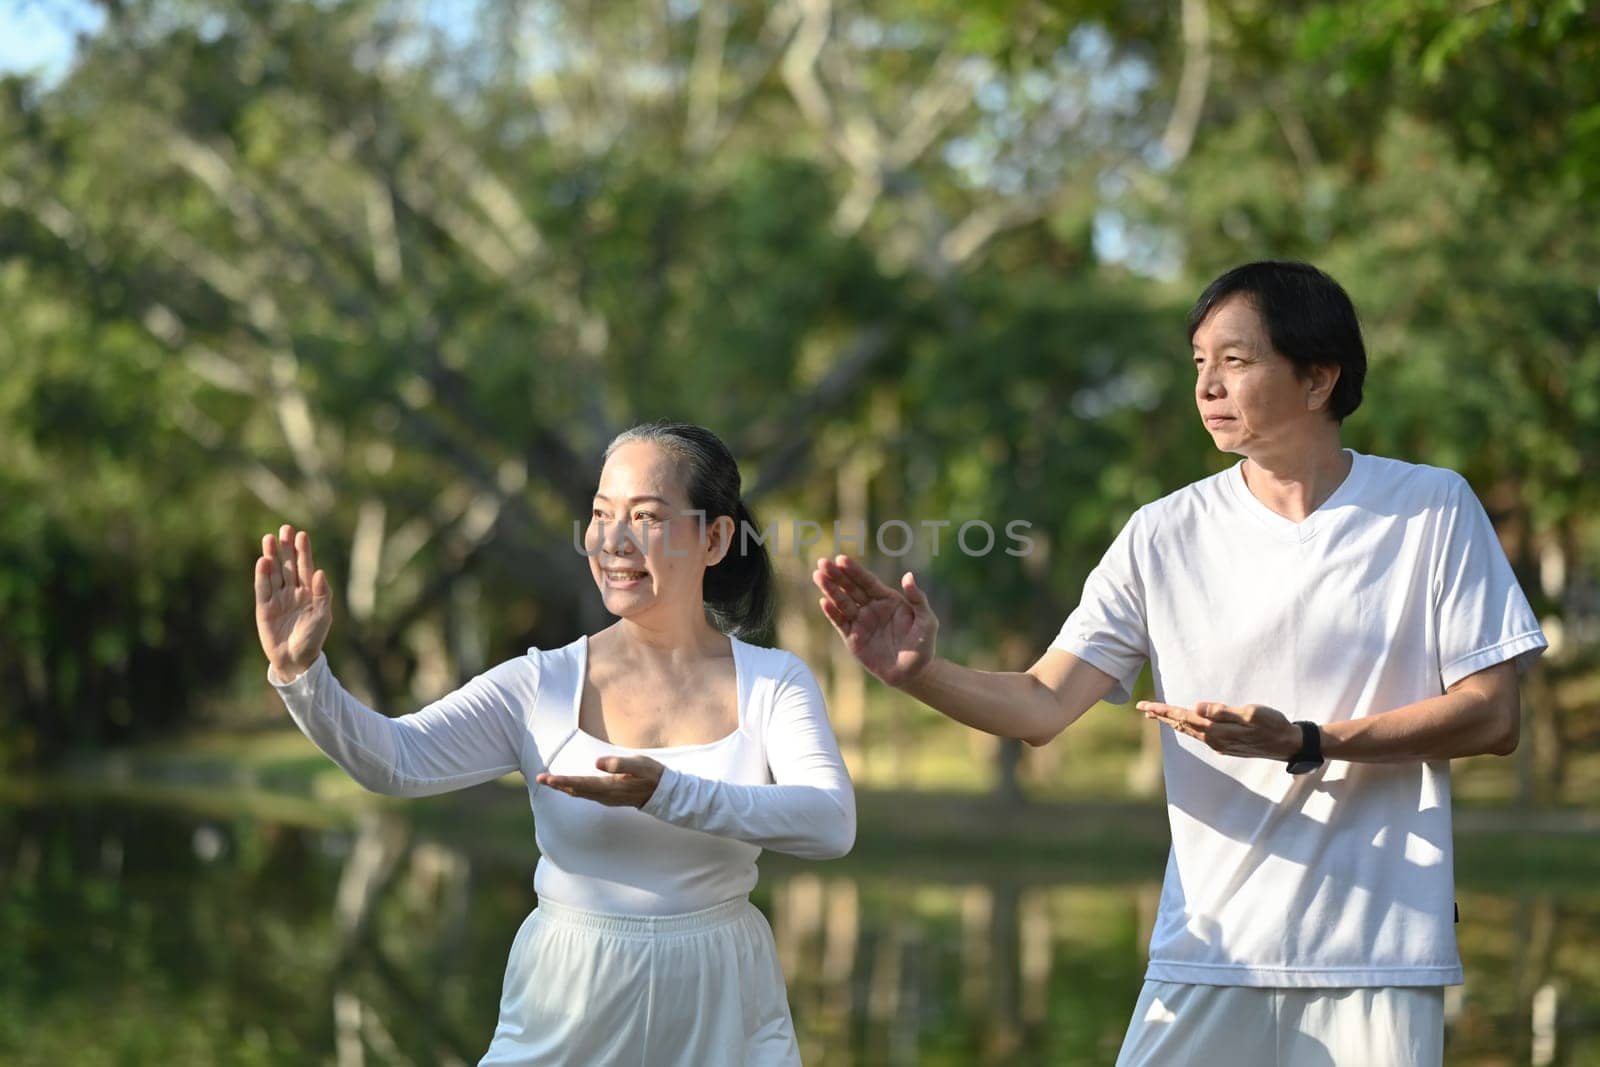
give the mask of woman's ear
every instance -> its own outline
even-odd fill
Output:
[[[737,533],[733,519],[729,516],[724,515],[718,517],[707,526],[705,553],[705,561],[708,566],[715,565],[725,558],[731,548],[734,537]]]

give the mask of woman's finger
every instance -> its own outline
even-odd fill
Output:
[[[908,571],[903,576],[901,580],[901,588],[907,600],[915,607],[925,606],[927,602],[926,596],[917,584],[914,574]]]
[[[276,554],[276,537],[271,534],[265,534],[262,539],[262,559],[266,560],[268,565],[267,574],[271,593],[275,593],[283,587]]]
[[[581,791],[580,779],[568,776],[540,775],[538,781],[544,785],[570,795],[579,795]]]
[[[541,783],[564,789],[595,790],[604,791],[615,786],[620,780],[618,776],[611,774],[589,775],[556,775],[544,774],[537,777]]]
[[[296,534],[294,541],[296,553],[296,572],[309,587],[316,570],[313,562],[310,536],[308,532],[302,530]]]
[[[647,781],[658,780],[661,775],[662,766],[657,761],[647,756],[632,756],[619,758],[616,763],[617,773],[624,773]]]
[[[264,604],[270,601],[273,591],[271,575],[272,566],[270,560],[263,556],[258,559],[254,569],[254,591],[257,604]]]
[[[280,528],[275,544],[274,554],[279,566],[285,587],[292,590],[296,584],[293,568],[294,559],[292,538],[293,534],[292,527],[284,523]]]

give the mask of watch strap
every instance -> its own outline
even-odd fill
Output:
[[[1300,728],[1302,736],[1301,748],[1287,761],[1287,771],[1292,774],[1303,774],[1315,769],[1323,764],[1324,760],[1322,752],[1320,728],[1314,723],[1307,721],[1297,721],[1294,725]]]

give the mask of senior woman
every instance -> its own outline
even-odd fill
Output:
[[[321,649],[332,622],[328,578],[313,562],[310,536],[287,527],[265,536],[255,570],[256,616],[270,677],[300,730],[359,783],[375,792],[416,797],[458,789],[520,770],[528,784],[540,857],[533,882],[539,900],[511,944],[496,1030],[481,1064],[788,1065],[800,1059],[770,927],[748,899],[763,847],[817,860],[842,856],[855,840],[855,800],[815,679],[797,656],[742,641],[771,618],[773,576],[765,548],[742,537],[747,512],[734,459],[716,435],[696,425],[656,423],[618,435],[606,450],[585,542],[593,578],[615,624],[556,650],[530,649],[417,712],[392,720],[362,705],[333,678]]]

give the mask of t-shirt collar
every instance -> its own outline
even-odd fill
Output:
[[[1343,451],[1351,457],[1351,467],[1344,479],[1329,497],[1304,519],[1297,522],[1277,513],[1260,501],[1249,488],[1244,476],[1242,459],[1225,473],[1225,480],[1233,490],[1233,494],[1238,505],[1278,539],[1302,543],[1314,538],[1326,523],[1328,515],[1351,499],[1358,491],[1366,476],[1366,456],[1346,447]]]

